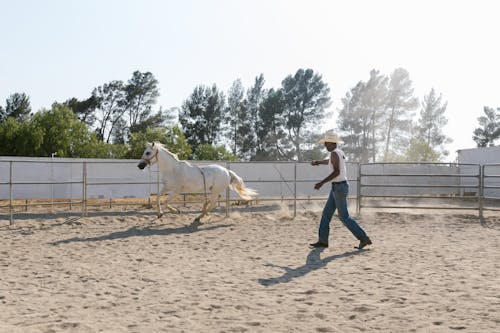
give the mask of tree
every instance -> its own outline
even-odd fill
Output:
[[[153,107],[159,94],[158,82],[150,72],[142,73],[136,70],[126,84],[120,80],[115,80],[95,88],[89,98],[81,101],[75,98],[68,99],[63,105],[70,107],[80,120],[95,130],[100,140],[107,143],[125,144],[129,139],[130,132],[145,131],[146,128],[163,126],[167,121],[171,121],[170,111],[175,113],[175,109],[171,109],[166,112],[161,109],[153,114]]]
[[[24,93],[14,93],[8,97],[6,101],[5,116],[8,117],[12,117],[21,122],[25,121],[30,118],[31,111],[31,107],[29,97]]]
[[[205,144],[214,144],[221,134],[221,126],[224,114],[223,113],[225,106],[225,97],[223,93],[219,91],[215,83],[212,87],[208,87],[201,85],[195,88],[191,95],[183,104],[179,115],[179,119],[189,144],[195,149],[198,145]]]
[[[311,69],[299,69],[294,76],[290,75],[285,78],[282,82],[282,89],[286,121],[285,125],[288,132],[289,139],[293,143],[295,150],[295,155],[298,160],[301,160],[301,145],[303,142],[303,138],[307,130],[313,126],[320,124],[327,114],[325,109],[331,104],[329,94],[330,90],[327,84],[323,82],[322,77]]]
[[[479,147],[494,146],[495,142],[500,136],[500,108],[494,109],[490,107],[485,106],[483,110],[485,115],[478,118],[479,125],[483,127],[476,128],[473,133],[473,139],[476,143],[478,148]]]
[[[265,94],[259,108],[258,121],[256,125],[256,131],[257,145],[255,155],[251,158],[254,160],[287,160],[289,157],[287,153],[291,146],[288,139],[286,140],[287,135],[285,131],[285,120],[283,114],[284,111],[282,90],[269,89]]]
[[[344,150],[349,159],[358,161],[362,163],[366,163],[370,161],[375,162],[379,151],[379,147],[384,137],[382,122],[387,102],[388,90],[388,77],[375,70],[371,70],[368,82],[361,81],[353,88],[346,95],[342,100],[343,107],[339,112],[339,129],[346,144]]]
[[[230,145],[233,155],[241,156],[242,147],[245,135],[248,135],[248,123],[247,104],[244,98],[244,89],[240,79],[236,79],[233,83],[228,93],[227,102],[227,106],[225,112],[225,117],[224,121],[227,125],[227,129],[226,129]]]
[[[6,120],[7,116],[5,109],[0,105],[0,124]]]
[[[345,144],[343,149],[349,160],[354,160],[363,163],[368,162],[371,155],[370,151],[370,147],[375,145],[370,143],[370,134],[372,131],[372,125],[369,111],[363,103],[364,95],[366,88],[366,83],[360,81],[356,86],[351,89],[342,100],[343,107],[339,110],[338,123],[338,127]]]
[[[436,155],[438,161],[443,156],[448,156],[448,151],[444,149],[444,145],[452,141],[443,132],[444,127],[448,121],[444,114],[447,107],[447,101],[443,105],[441,93],[438,96],[433,87],[428,95],[424,96],[423,101],[421,104],[422,107],[416,128],[416,139],[424,143],[435,153],[429,154],[424,150],[420,150],[427,156],[430,158],[428,162],[436,162]],[[425,156],[420,157],[417,161],[425,161]]]
[[[158,126],[162,124],[164,120],[163,115],[161,111],[155,115],[151,116],[153,104],[156,104],[157,98],[159,94],[158,82],[152,73],[150,72],[141,73],[140,71],[135,71],[125,87],[124,90],[126,94],[125,105],[125,112],[128,117],[127,122],[129,131],[132,132],[143,130],[149,126]]]
[[[119,124],[123,124],[122,118],[125,112],[126,97],[124,89],[124,85],[122,81],[116,80],[93,89],[91,98],[96,101],[97,104],[95,118],[96,116],[96,132],[99,139],[107,143],[111,142],[112,134],[117,131],[115,128]]]
[[[260,106],[266,94],[266,91],[263,87],[265,82],[263,74],[261,74],[254,79],[254,84],[247,92],[247,102],[248,116],[244,118],[246,120],[241,131],[244,139],[242,145],[242,155],[247,159],[249,159],[256,155],[256,149],[258,145],[257,133],[259,120],[259,112]]]
[[[409,73],[404,68],[398,68],[391,74],[389,83],[387,101],[384,120],[382,124],[385,124],[384,128],[385,136],[385,146],[383,160],[388,161],[401,152],[408,146],[410,138],[409,137],[411,122],[413,115],[413,111],[418,105],[418,101],[413,95],[412,82],[409,77]]]

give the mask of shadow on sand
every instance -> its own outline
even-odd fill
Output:
[[[147,227],[132,227],[124,231],[120,231],[100,236],[86,238],[76,237],[49,243],[49,245],[58,246],[56,245],[79,242],[95,242],[100,241],[122,239],[132,237],[145,237],[157,235],[164,236],[175,234],[189,234],[197,232],[206,231],[233,226],[230,224],[207,226],[202,228],[203,224],[199,222],[194,222],[189,225],[175,228],[169,228],[163,229]]]
[[[291,281],[296,278],[302,277],[311,272],[326,266],[330,262],[337,259],[358,255],[361,254],[368,250],[358,250],[346,252],[342,254],[333,255],[322,259],[321,260],[320,255],[324,250],[324,248],[316,248],[311,250],[306,259],[306,263],[300,267],[294,268],[272,264],[266,264],[266,266],[281,268],[286,272],[281,276],[272,278],[262,279],[258,279],[258,281],[261,285],[266,286],[282,283],[287,283]]]

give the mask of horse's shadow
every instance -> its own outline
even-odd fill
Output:
[[[333,255],[322,259],[321,260],[320,255],[324,250],[324,248],[316,248],[311,250],[306,259],[306,263],[303,265],[296,268],[292,268],[285,266],[281,266],[269,263],[265,266],[276,267],[285,270],[284,274],[278,277],[262,279],[258,279],[258,281],[261,285],[266,286],[282,283],[287,283],[291,281],[296,278],[304,276],[309,273],[313,271],[326,266],[330,262],[337,259],[358,255],[363,253],[368,250],[359,250],[346,252],[342,254]]]
[[[101,236],[84,238],[79,237],[75,237],[63,240],[61,240],[49,243],[49,245],[57,245],[78,242],[96,242],[100,241],[122,239],[132,237],[145,237],[158,235],[162,236],[166,236],[174,234],[189,234],[202,231],[208,231],[233,226],[230,224],[216,225],[200,228],[204,225],[199,222],[194,222],[189,225],[173,228],[169,228],[163,229],[147,227],[137,227],[135,226],[123,231],[115,232]]]

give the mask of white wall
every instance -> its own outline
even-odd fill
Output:
[[[488,164],[490,165],[484,166],[484,183],[485,187],[484,192],[484,197],[491,197],[500,198],[500,147],[484,147],[480,148],[464,149],[458,151],[458,163],[472,163],[484,165]],[[494,188],[487,188],[489,187],[496,187]]]

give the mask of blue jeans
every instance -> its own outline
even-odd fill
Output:
[[[349,185],[346,183],[336,183],[338,184],[333,184],[327,201],[323,210],[322,216],[319,228],[319,242],[328,243],[330,228],[330,223],[336,209],[338,209],[338,216],[341,221],[359,241],[364,240],[368,238],[364,230],[360,227],[356,221],[349,216],[347,205],[347,198],[349,189]]]

